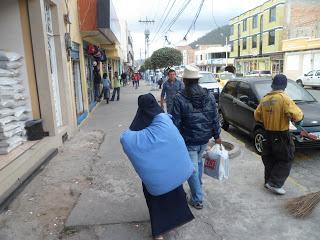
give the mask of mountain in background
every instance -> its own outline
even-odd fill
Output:
[[[188,45],[192,47],[192,48],[196,48],[196,45],[211,45],[220,44],[225,45],[226,39],[227,36],[229,40],[230,32],[230,26],[228,25],[224,25],[212,31],[201,37],[197,40]]]

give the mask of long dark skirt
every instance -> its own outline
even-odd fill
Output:
[[[182,185],[168,193],[158,196],[154,196],[149,193],[142,182],[143,187],[143,191],[149,211],[152,231],[153,237],[161,235],[194,219],[187,202],[186,195]]]

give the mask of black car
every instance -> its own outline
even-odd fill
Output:
[[[220,123],[222,128],[227,131],[230,124],[253,137],[256,151],[260,154],[262,151],[262,141],[264,138],[264,128],[262,124],[255,121],[254,116],[254,112],[260,101],[271,89],[271,85],[272,79],[269,77],[259,77],[255,78],[239,78],[229,81],[221,92],[219,109]],[[304,116],[303,127],[309,132],[313,133],[318,136],[320,136],[320,104],[310,93],[293,81],[289,80],[287,85],[286,92],[296,103],[303,110]],[[320,148],[320,141],[312,141],[300,136],[300,131],[292,124],[290,124],[290,132],[291,132],[297,148]]]

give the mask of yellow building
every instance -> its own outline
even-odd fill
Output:
[[[238,73],[247,74],[254,70],[269,70],[273,74],[275,74],[283,71],[283,61],[282,44],[284,28],[285,8],[286,0],[269,0],[263,4],[231,19],[230,22],[231,31],[230,35],[231,49],[230,58],[236,58],[235,65]]]

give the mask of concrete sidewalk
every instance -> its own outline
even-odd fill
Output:
[[[124,153],[119,140],[121,133],[127,129],[136,112],[138,95],[149,91],[151,86],[142,86],[138,90],[128,86],[121,89],[121,98],[119,102],[112,102],[108,105],[103,102],[98,106],[86,124],[76,136],[65,144],[60,150],[58,156],[51,160],[49,164],[43,167],[42,172],[31,181],[9,207],[8,211],[0,214],[0,240],[52,240],[60,239],[69,240],[138,240],[151,239],[151,233],[148,213],[142,191],[141,182]],[[288,216],[283,206],[288,198],[304,194],[307,188],[292,178],[289,178],[285,187],[289,193],[284,196],[276,196],[266,191],[263,186],[263,166],[259,156],[247,149],[245,145],[224,131],[222,135],[224,140],[238,143],[242,150],[241,155],[230,161],[230,180],[220,182],[204,175],[204,188],[205,196],[204,209],[200,211],[192,209],[196,219],[173,232],[165,239],[188,240],[216,240],[220,239],[233,240],[302,240],[314,240],[319,239],[320,233],[319,225],[320,219],[320,211],[319,207],[308,219],[298,220]],[[154,91],[155,96],[159,96],[160,91]],[[189,192],[188,185],[184,189]]]
[[[205,207],[200,211],[193,210],[196,217],[194,221],[180,228],[172,235],[166,238],[171,239],[196,239],[203,240],[208,239],[212,240],[217,239],[280,239],[319,239],[320,232],[319,227],[320,213],[318,209],[310,218],[303,220],[297,220],[288,216],[283,206],[288,198],[299,195],[303,193],[296,182],[289,180],[285,186],[288,191],[287,196],[275,196],[266,191],[263,187],[263,166],[259,156],[245,148],[243,144],[227,133],[223,133],[223,138],[228,141],[237,142],[241,145],[242,153],[239,157],[231,160],[230,179],[222,183],[204,175]],[[98,154],[99,158],[94,164],[92,173],[93,185],[83,193],[67,220],[66,225],[77,230],[76,234],[64,239],[95,239],[106,239],[110,240],[123,239],[150,239],[151,232],[148,220],[148,214],[141,188],[141,182],[123,152],[119,140],[120,134],[128,128],[137,108],[137,96],[148,91],[150,87],[145,86],[137,90],[127,87],[122,90],[121,101],[106,105],[101,104],[85,128],[86,130],[101,129],[105,132],[106,136]],[[158,96],[160,92],[152,92]],[[185,189],[189,191],[187,185]]]

